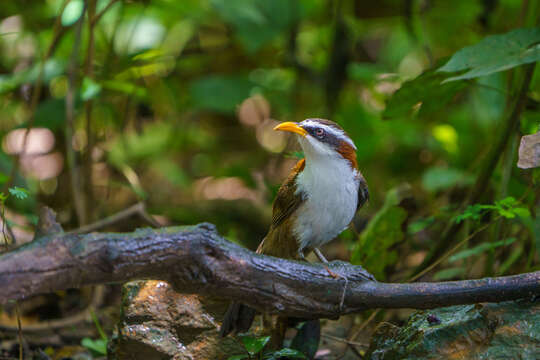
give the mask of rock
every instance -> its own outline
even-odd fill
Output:
[[[122,313],[118,328],[109,350],[109,357],[119,359],[173,359],[178,360],[191,359],[195,360],[214,359],[226,359],[233,354],[241,354],[243,351],[239,343],[230,337],[226,338],[221,338],[218,333],[219,324],[213,319],[221,319],[229,303],[201,297],[197,295],[185,295],[177,293],[164,281],[135,281],[124,285],[123,290]]]
[[[413,313],[403,327],[397,327],[386,323],[382,325],[374,335],[365,359],[440,359],[540,359],[540,302],[514,301],[495,304],[482,304],[450,307]]]

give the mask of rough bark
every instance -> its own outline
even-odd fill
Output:
[[[138,279],[151,279],[168,281],[179,293],[218,296],[240,301],[263,311],[304,318],[334,317],[373,308],[407,308],[424,309],[444,306],[482,302],[497,302],[540,295],[540,271],[512,276],[461,281],[402,284],[375,282],[362,267],[340,262],[329,263],[331,271],[341,275],[342,279],[335,279],[324,266],[258,255],[220,237],[212,224],[201,224],[192,227],[139,230],[132,233],[50,234],[0,256],[0,305],[12,299],[23,299],[36,294],[86,285],[128,281]],[[339,306],[344,289],[345,299],[343,307]],[[346,290],[344,276],[348,279]]]

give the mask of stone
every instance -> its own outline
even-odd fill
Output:
[[[455,306],[425,311],[418,311],[412,314],[405,325],[400,327],[385,323],[375,332],[365,358],[381,360],[402,359],[469,359],[473,360],[488,359],[540,359],[540,302],[521,300],[511,302]]]
[[[136,281],[125,284],[123,288],[122,307],[122,313],[118,328],[109,348],[109,358],[124,359],[166,359],[185,360],[226,359],[230,356],[244,353],[241,345],[231,337],[221,338],[218,332],[220,324],[214,319],[221,319],[228,305],[226,301],[206,298],[196,295],[187,295],[176,293],[168,283],[161,281]]]

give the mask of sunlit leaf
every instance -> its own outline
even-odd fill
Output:
[[[102,86],[107,89],[115,91],[136,97],[140,99],[146,99],[148,96],[147,90],[143,87],[137,85],[127,81],[113,80],[107,80],[102,83]]]
[[[84,8],[84,0],[71,0],[66,6],[62,14],[61,18],[61,22],[63,26],[69,26],[75,23],[81,16],[83,12]]]
[[[84,102],[85,101],[95,98],[101,91],[101,86],[93,80],[91,78],[85,77],[83,80],[82,84],[81,93],[81,98]]]
[[[493,73],[510,69],[523,64],[535,62],[540,60],[540,28],[532,28],[528,29],[516,29],[504,34],[489,36],[485,38],[477,44],[463,48],[454,54],[448,62],[437,71],[442,72],[455,72],[467,70],[467,72],[461,75],[451,77],[443,81],[444,83],[453,82],[457,80],[468,79],[488,75]]]
[[[17,186],[9,188],[9,193],[15,197],[20,200],[26,199],[27,198],[29,193],[28,190],[20,187],[15,187]]]
[[[268,342],[270,340],[270,336],[257,337],[251,336],[242,336],[241,338],[244,346],[247,351],[252,355],[254,355],[260,352]]]
[[[102,339],[98,339],[94,340],[87,337],[86,337],[81,340],[81,345],[97,354],[102,356],[107,355],[107,340]]]

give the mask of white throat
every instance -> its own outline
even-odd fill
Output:
[[[297,176],[297,193],[303,193],[307,198],[297,211],[298,216],[294,224],[293,230],[299,241],[299,251],[309,248],[318,247],[332,240],[347,227],[352,220],[357,209],[359,181],[359,174],[356,169],[352,169],[349,162],[336,153],[334,157],[327,153],[323,154],[310,152],[310,147],[306,146],[304,150],[306,157],[305,169]]]

